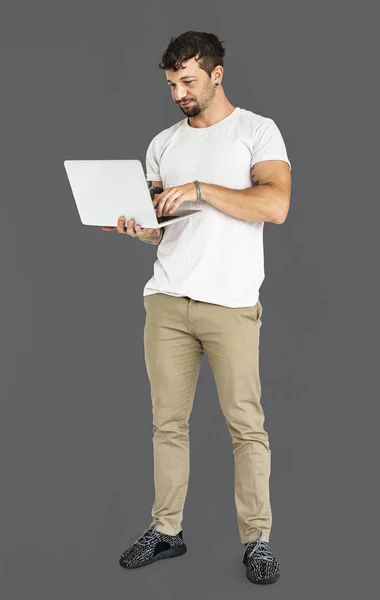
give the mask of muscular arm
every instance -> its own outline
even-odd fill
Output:
[[[201,186],[203,199],[216,208],[236,218],[250,222],[257,221],[265,221],[279,224],[284,222],[288,213],[290,201],[291,181],[289,165],[284,160],[267,160],[255,164],[251,170],[251,176],[252,186],[245,189],[232,189],[217,185],[200,182]]]
[[[158,245],[161,241],[163,237],[164,233],[164,227],[158,228],[153,229],[152,235],[148,237],[141,237],[139,238],[141,241],[155,245]],[[152,200],[153,200],[155,194],[159,194],[163,192],[162,183],[159,181],[149,181],[147,182]]]

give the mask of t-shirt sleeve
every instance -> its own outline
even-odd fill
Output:
[[[154,138],[149,145],[146,154],[146,177],[147,181],[162,181],[160,173],[159,162],[158,163],[156,138]]]
[[[289,164],[291,171],[291,164],[287,154],[286,146],[280,131],[273,119],[268,118],[264,118],[255,129],[252,150],[251,168],[258,162],[266,160],[283,160]]]

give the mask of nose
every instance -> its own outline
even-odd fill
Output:
[[[178,103],[186,99],[187,93],[186,89],[184,87],[178,86],[177,86],[174,91],[174,101]]]

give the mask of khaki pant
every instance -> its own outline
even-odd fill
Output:
[[[264,429],[264,415],[260,400],[261,388],[259,373],[259,344],[262,310],[260,300],[254,307],[234,308],[193,300],[187,297],[177,297],[158,293],[143,297],[146,314],[144,334],[145,359],[152,397],[155,500],[152,509],[152,524],[156,524],[158,531],[175,536],[182,528],[183,511],[189,482],[189,418],[192,408],[202,355],[206,354],[215,379],[220,405],[232,438],[235,470],[235,501],[240,539],[243,544],[257,538],[261,530],[263,541],[269,541],[272,519],[269,489],[271,454],[267,433]]]

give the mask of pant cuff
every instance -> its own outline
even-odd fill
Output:
[[[254,540],[258,540],[260,533],[260,531],[262,531],[262,534],[261,541],[268,542],[270,537],[270,532],[264,530],[259,530],[256,534],[252,534],[242,539],[242,543],[245,544],[249,542]]]

